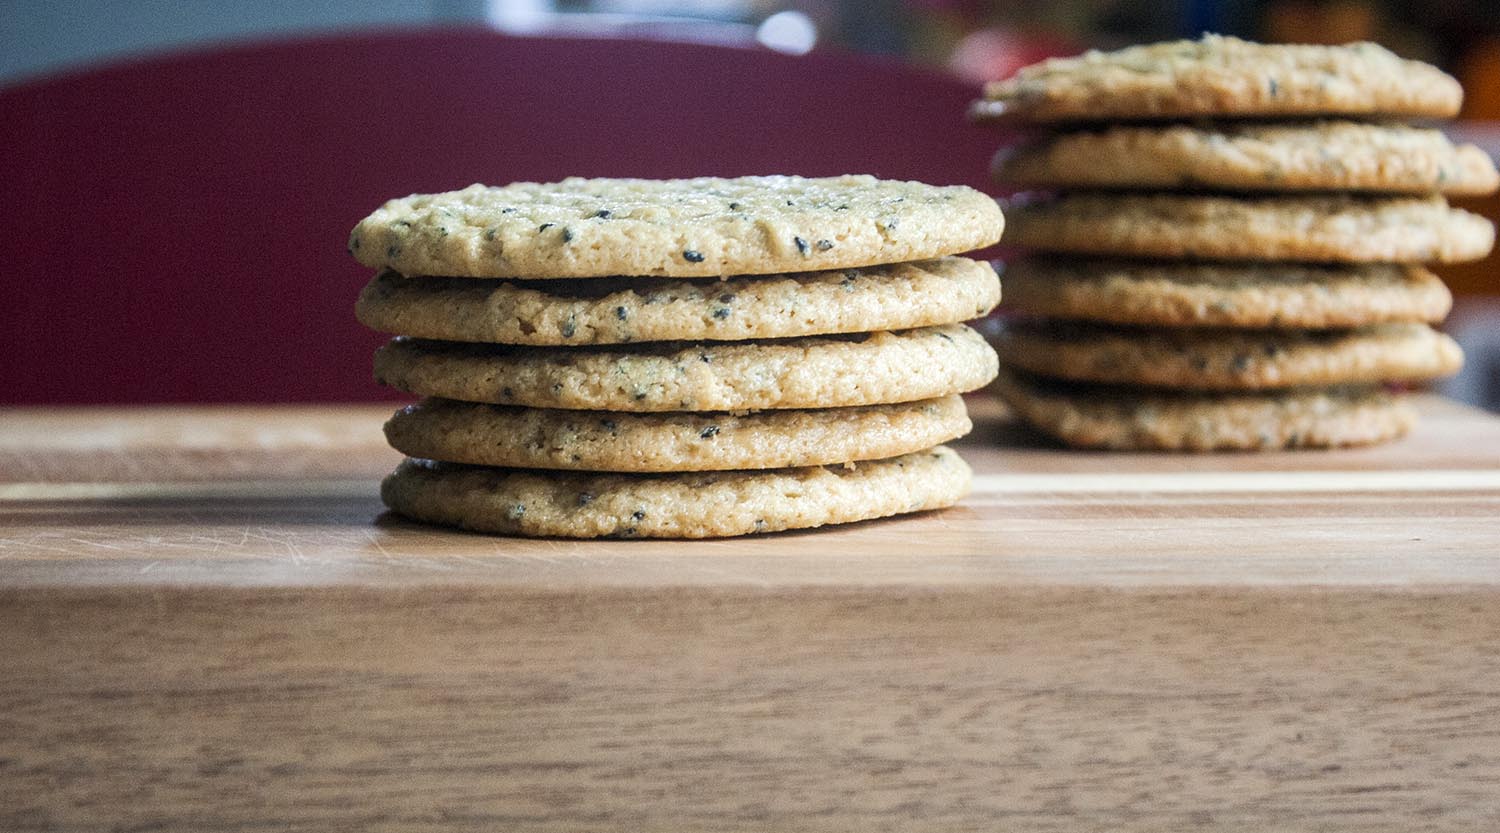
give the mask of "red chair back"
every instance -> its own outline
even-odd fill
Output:
[[[156,58],[0,90],[0,180],[10,208],[3,261],[11,295],[0,317],[4,403],[349,401],[389,397],[370,381],[370,351],[382,340],[354,322],[351,303],[368,274],[344,252],[348,231],[362,216],[392,196],[519,180],[549,181],[570,175],[655,177],[773,173],[824,175],[854,172],[980,187],[997,135],[965,124],[963,113],[974,90],[946,77],[887,62],[833,53],[794,57],[758,50],[654,42],[506,37],[483,29],[335,37],[244,46]]]

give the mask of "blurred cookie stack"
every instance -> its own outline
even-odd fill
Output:
[[[999,300],[1000,284],[991,266],[951,254],[995,243],[1004,223],[995,201],[972,189],[854,178],[749,177],[666,181],[573,179],[554,184],[523,183],[391,200],[352,232],[349,251],[363,264],[379,270],[357,302],[359,320],[376,330],[399,335],[374,358],[377,381],[428,398],[397,413],[386,427],[387,438],[409,458],[382,485],[386,505],[415,519],[489,532],[562,537],[712,537],[818,526],[949,506],[967,492],[970,470],[944,443],[971,430],[961,394],[988,384],[997,372],[993,349],[961,322],[988,313]]]
[[[996,157],[993,173],[1000,184],[1027,192],[1013,202],[1007,240],[1030,251],[1004,270],[1008,309],[1026,314],[999,337],[1003,368],[995,390],[1027,422],[1073,446],[1132,449],[1201,450],[1337,446],[1389,440],[1410,430],[1416,414],[1390,387],[1453,374],[1463,361],[1456,343],[1430,326],[1444,319],[1451,302],[1448,290],[1422,263],[1472,261],[1489,253],[1495,232],[1488,220],[1449,206],[1444,196],[1491,193],[1500,182],[1492,162],[1474,146],[1454,146],[1438,131],[1401,122],[1454,116],[1463,98],[1458,82],[1429,65],[1403,60],[1375,44],[1271,46],[1209,35],[1199,39],[1042,62],[988,87],[972,111],[977,120],[1046,129]]]

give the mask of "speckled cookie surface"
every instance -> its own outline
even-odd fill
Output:
[[[1006,310],[1056,318],[1171,327],[1280,328],[1347,328],[1387,322],[1440,322],[1451,308],[1452,295],[1440,279],[1424,267],[1383,264],[1315,265],[1289,263],[1200,264],[1144,261],[1024,258],[1005,265]]]
[[[1020,418],[1038,430],[1074,447],[1122,450],[1194,452],[1328,447],[1371,444],[1400,437],[1410,430],[1417,420],[1416,412],[1403,400],[1376,388],[1304,389],[1263,393],[1218,394],[1153,392],[1052,382],[1012,372],[1003,368],[992,389]]]
[[[1483,258],[1494,244],[1494,227],[1485,218],[1450,206],[1441,198],[1365,198],[1336,195],[1270,197],[1233,197],[1165,194],[1121,194],[1077,192],[1046,201],[1024,203],[1013,208],[1006,243],[1063,252],[1177,259],[1336,262],[1461,262]]]
[[[624,348],[551,348],[474,345],[397,338],[376,352],[375,379],[410,393],[468,401],[545,408],[646,412],[667,411],[733,411],[850,406],[914,401],[977,389],[992,380],[998,362],[993,350],[969,327],[954,324],[906,331],[751,342],[642,344]]]
[[[1500,179],[1489,156],[1472,144],[1455,146],[1439,130],[1392,124],[1325,121],[1305,124],[1220,123],[1212,125],[1122,126],[1055,134],[998,154],[991,169],[997,181],[1020,188],[1132,188],[1255,191],[1357,191],[1422,194],[1476,195],[1494,192]]]
[[[609,474],[521,471],[407,459],[382,483],[382,499],[393,511],[422,521],[492,533],[545,537],[708,538],[824,526],[952,506],[967,493],[973,474],[953,450],[940,446],[921,452],[848,466],[809,467],[749,472],[718,472],[675,474]]]
[[[1270,389],[1303,386],[1424,380],[1453,374],[1462,366],[1463,355],[1455,341],[1424,324],[1385,324],[1354,330],[1314,331],[1259,331],[1120,328],[1059,322],[1016,322],[1002,331],[997,346],[1007,365],[1041,375],[1078,381],[1208,390]]]
[[[364,265],[417,276],[556,278],[624,275],[690,277],[828,270],[933,258],[982,247],[998,241],[1003,228],[1002,214],[992,198],[964,186],[942,187],[861,176],[812,179],[786,175],[729,179],[644,180],[571,178],[555,184],[517,183],[501,187],[471,186],[459,191],[391,200],[359,223],[350,236],[349,251]]]
[[[970,112],[977,118],[1036,122],[1327,115],[1424,117],[1441,118],[1456,115],[1462,102],[1462,89],[1456,80],[1430,65],[1403,59],[1375,43],[1355,43],[1339,46],[1305,45],[1267,45],[1207,34],[1199,40],[1138,45],[1111,52],[1091,51],[1076,57],[1052,59],[1021,69],[1014,77],[989,84]]]
[[[533,409],[429,399],[399,411],[384,427],[391,446],[411,457],[503,467],[636,472],[703,471],[797,467],[886,458],[925,449],[964,435],[972,428],[961,396],[953,395],[919,402],[846,408],[764,411],[740,416],[724,413],[630,413]]]
[[[615,278],[521,282],[456,278],[406,278],[389,271],[377,275],[361,294],[356,311],[361,322],[378,331],[432,339],[530,345],[583,345],[675,340],[739,340],[910,328],[956,322],[983,316],[999,302],[1001,284],[989,264],[952,256],[935,260],[833,271],[695,281],[664,278]]]

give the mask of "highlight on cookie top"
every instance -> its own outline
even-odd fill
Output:
[[[961,394],[986,386],[999,371],[995,351],[963,321],[984,316],[1000,301],[999,279],[991,265],[957,255],[998,241],[1004,221],[996,201],[972,189],[852,176],[817,179],[774,176],[672,180],[572,179],[550,184],[524,183],[394,199],[360,222],[349,239],[350,253],[377,272],[360,295],[355,314],[365,325],[395,337],[374,356],[376,381],[425,399],[397,413],[385,428],[389,443],[409,458],[382,484],[382,498],[392,511],[423,521],[497,534],[572,537],[718,537],[814,527],[948,507],[968,492],[972,471],[946,443],[972,428]]]
[[[995,200],[969,187],[930,185],[853,175],[837,177],[760,176],[666,180],[570,178],[557,183],[517,183],[496,187],[476,185],[448,193],[415,195],[389,201],[358,224],[348,241],[349,252],[366,267],[391,269],[407,276],[436,275],[484,278],[577,278],[615,275],[697,277],[836,269],[932,258],[982,248],[998,241],[1005,223]]]
[[[1456,115],[1462,102],[1463,92],[1457,80],[1431,65],[1401,58],[1380,45],[1365,42],[1334,46],[1298,44],[1263,44],[1207,33],[1201,39],[1133,46],[1112,52],[1090,51],[1076,57],[1052,59],[1022,69],[1012,77],[987,84],[982,98],[972,104],[971,116],[977,120],[1012,119],[1031,122],[1079,122],[1111,119],[1144,120],[1207,118],[1227,115],[1240,117],[1323,116],[1446,118]]]

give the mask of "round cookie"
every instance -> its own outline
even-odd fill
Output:
[[[388,270],[377,275],[361,294],[355,310],[360,322],[378,331],[431,339],[529,345],[583,345],[675,340],[741,340],[909,328],[961,321],[986,315],[999,301],[1001,284],[989,264],[956,257],[935,260],[834,271],[694,281],[657,278],[611,278],[528,282],[458,278],[405,278]]]
[[[1005,265],[1006,309],[1031,315],[1126,324],[1187,327],[1331,329],[1355,327],[1388,322],[1440,322],[1451,308],[1452,294],[1438,277],[1423,267],[1384,264],[1316,265],[1285,263],[1202,264],[1140,261],[1024,258]]]
[[[692,277],[828,270],[934,258],[996,243],[1003,229],[1003,216],[992,198],[965,186],[942,187],[863,176],[812,179],[790,176],[664,180],[571,178],[553,184],[517,183],[501,187],[471,186],[460,191],[391,200],[359,223],[350,235],[349,250],[363,265],[413,276],[560,278],[622,275]]]
[[[967,493],[972,477],[969,467],[949,448],[940,446],[904,456],[844,466],[810,467],[748,472],[720,472],[665,474],[613,474],[518,471],[407,459],[381,485],[382,500],[394,511],[419,520],[483,532],[547,537],[706,538],[815,527],[952,506]]]
[[[1423,380],[1450,375],[1462,367],[1463,353],[1452,339],[1424,324],[1385,324],[1354,330],[1316,331],[1259,331],[1114,328],[1067,322],[1023,322],[1007,326],[996,345],[1008,365],[1033,373],[1070,380],[1202,390],[1272,389],[1302,386]]]
[[[977,389],[993,379],[998,359],[980,335],[964,325],[955,324],[904,331],[766,341],[697,344],[655,343],[615,349],[514,347],[433,342],[399,338],[382,347],[375,355],[375,378],[380,382],[417,395],[543,408],[644,412],[669,411],[743,411],[767,409],[837,407],[914,401]]]
[[[1392,124],[1324,121],[1305,124],[1220,123],[1211,125],[1127,126],[1054,134],[997,154],[992,169],[995,178],[1008,186],[1043,189],[1084,188],[1263,191],[1357,191],[1422,194],[1477,195],[1492,193],[1500,183],[1500,176],[1490,158],[1474,144],[1455,146],[1439,130]]]
[[[1096,449],[1193,452],[1331,447],[1370,444],[1401,437],[1414,426],[1417,416],[1409,404],[1378,388],[1339,388],[1227,394],[1152,392],[1064,383],[1030,377],[1003,368],[992,389],[1026,424],[1071,446]]]
[[[1336,195],[1269,197],[1231,197],[1169,194],[1121,194],[1081,192],[1013,207],[1007,243],[1044,250],[1075,253],[1180,259],[1369,263],[1464,262],[1488,255],[1494,240],[1493,224],[1478,215],[1449,207],[1444,198],[1365,198]]]
[[[845,408],[765,411],[739,416],[728,414],[657,413],[651,414],[534,409],[429,399],[399,411],[385,426],[385,435],[393,447],[410,457],[504,467],[627,472],[705,471],[798,467],[887,458],[924,449],[966,434],[972,428],[962,398],[956,394],[918,402]]]
[[[1459,82],[1431,65],[1403,59],[1374,43],[1353,43],[1340,46],[1260,44],[1207,33],[1199,41],[1181,41],[1135,46],[1111,52],[1091,51],[1075,57],[1051,59],[1021,69],[1014,77],[986,85],[983,98],[972,105],[971,116],[981,120],[1001,119],[1040,123],[1080,121],[1336,115],[1444,118],[1456,115],[1463,100]]]

